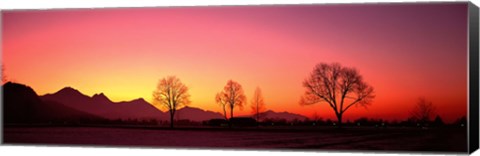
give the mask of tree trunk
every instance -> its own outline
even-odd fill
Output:
[[[338,123],[336,124],[338,124],[338,128],[342,128],[343,125],[342,120],[342,114],[337,114]]]
[[[256,118],[258,124],[259,121],[259,113],[258,104],[257,106],[256,113]]]
[[[233,118],[233,108],[231,108],[231,113],[230,111],[231,115],[230,113],[230,119]]]
[[[229,124],[229,128],[233,127],[232,126],[231,120],[233,117],[233,107],[231,107],[230,118],[229,123],[228,121]]]
[[[172,112],[170,115],[170,128],[173,128],[174,126],[173,121],[174,123],[174,115]]]
[[[228,117],[226,113],[227,113],[226,110],[225,106],[224,104],[223,108],[225,120],[228,120]]]
[[[259,121],[259,117],[258,110],[256,114],[255,117],[256,115],[256,121],[258,127],[259,123],[258,125]]]

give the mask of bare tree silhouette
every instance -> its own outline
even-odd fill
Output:
[[[2,64],[1,69],[1,76],[2,84],[5,84],[8,80],[6,75],[5,74],[5,68],[4,64]]]
[[[243,107],[244,102],[245,104],[246,98],[242,87],[239,83],[232,80],[229,80],[223,90],[219,93],[217,93],[216,98],[216,102],[223,106],[225,119],[226,118],[227,119],[226,111],[225,107],[228,107],[230,110],[230,118],[234,117],[233,116],[233,113],[235,106],[239,107],[241,110]]]
[[[226,109],[226,108],[228,104],[228,98],[221,92],[222,93],[217,93],[215,99],[218,105],[219,103],[220,107],[221,105],[223,109],[223,113],[225,120],[228,120]]]
[[[260,116],[263,111],[265,111],[265,105],[264,100],[261,89],[258,86],[255,90],[254,94],[252,98],[251,104],[252,112],[257,122],[259,121],[261,116]]]
[[[316,65],[314,69],[308,78],[304,80],[303,85],[306,89],[306,90],[300,101],[300,105],[306,105],[315,104],[321,102],[326,102],[333,110],[338,120],[338,126],[342,128],[342,116],[347,110],[353,106],[362,106],[367,107],[375,96],[373,87],[367,84],[359,73],[355,68],[343,67],[338,63],[327,64],[325,63],[321,63]]]
[[[157,88],[153,93],[153,104],[162,106],[169,111],[170,119],[170,127],[173,128],[174,117],[176,110],[180,108],[189,104],[190,102],[189,98],[190,96],[188,93],[188,87],[181,82],[177,77],[173,76],[168,76],[168,77],[161,79],[158,83]]]
[[[428,101],[423,97],[419,97],[418,101],[411,113],[411,117],[418,122],[423,125],[431,121],[431,118],[434,116],[435,112],[435,108],[432,102]]]

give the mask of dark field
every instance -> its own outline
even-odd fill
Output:
[[[235,129],[231,130],[222,128],[181,128],[173,130],[160,128],[113,128],[91,127],[4,127],[4,143],[12,144],[81,145],[124,146],[147,147],[187,147],[210,148],[249,149],[273,149],[304,150],[377,150],[404,151],[430,151],[453,152],[466,152],[467,140],[466,129],[460,128],[440,128],[436,129],[402,128],[347,128],[340,130],[333,128],[318,128],[278,129],[274,128],[264,129],[248,128],[250,129]]]

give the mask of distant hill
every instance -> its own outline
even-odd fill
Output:
[[[66,87],[52,94],[46,94],[42,96],[38,96],[33,89],[25,85],[8,82],[4,85],[5,99],[5,117],[6,121],[19,122],[24,122],[37,120],[42,121],[57,119],[70,120],[78,120],[81,118],[111,119],[109,120],[123,119],[121,120],[135,119],[139,120],[146,119],[169,120],[169,113],[159,110],[148,102],[141,98],[129,101],[113,102],[103,93],[96,94],[90,97],[71,87]],[[223,115],[217,112],[207,111],[198,108],[186,106],[176,111],[175,120],[187,120],[199,122],[214,119],[224,119]],[[287,112],[275,112],[270,110],[260,114],[263,119],[283,119],[290,121],[297,119],[302,121],[308,117]]]
[[[271,110],[269,110],[263,113],[260,113],[260,117],[261,115],[263,119],[285,119],[287,121],[292,121],[296,119],[299,120],[304,120],[308,118],[302,115],[286,112],[275,112]]]
[[[156,119],[163,120],[167,119],[165,113],[159,110],[149,103],[142,99],[138,99],[130,101],[112,102],[107,96],[102,93],[93,95],[92,97],[85,95],[79,91],[70,87],[66,87],[53,94],[48,94],[41,96],[41,99],[48,101],[52,101],[64,104],[75,109],[91,113],[105,118],[114,120],[117,119]]]
[[[73,122],[81,120],[100,120],[101,118],[97,116],[84,112],[74,109],[57,102],[51,101],[45,101],[41,100],[34,90],[28,86],[21,84],[9,82],[3,85],[4,99],[4,119],[5,123],[37,123],[60,122],[64,122],[66,121]]]
[[[90,97],[71,87],[66,87],[54,93],[41,96],[41,99],[65,104],[65,105],[76,109],[94,114],[105,118],[114,120],[117,119],[148,119],[169,120],[169,116],[168,112],[163,112],[159,110],[151,104],[142,98],[136,99],[131,101],[113,102],[103,93],[96,94]],[[200,122],[201,121],[217,118],[223,118],[222,114],[215,112],[202,110],[202,109],[191,107],[185,107],[176,111],[175,118],[176,120],[183,119]]]
[[[223,115],[217,112],[207,111],[197,108],[187,106],[180,109],[176,112],[175,117],[176,120],[183,119],[187,119],[191,121],[196,121],[198,122],[212,119],[216,119],[218,118],[222,119],[224,118]]]

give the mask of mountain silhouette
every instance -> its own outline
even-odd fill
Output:
[[[167,118],[167,114],[159,110],[155,107],[146,101],[142,98],[141,98],[129,101],[115,102],[110,103],[111,109],[106,115],[109,116],[118,116],[124,119],[126,118],[137,119],[153,119],[166,120]]]
[[[103,93],[94,94],[92,98],[71,87],[66,87],[53,94],[47,94],[40,97],[44,100],[52,101],[65,104],[67,106],[112,120],[119,119],[148,119],[167,120],[169,119],[168,112],[163,112],[155,107],[153,105],[141,98],[129,101],[113,102]],[[187,120],[199,122],[216,118],[224,118],[220,113],[210,111],[206,111],[199,108],[191,107],[186,106],[176,111],[175,118],[177,120]]]
[[[303,121],[304,120],[308,118],[302,115],[291,113],[284,111],[286,112],[275,112],[271,110],[268,110],[268,111],[261,113],[260,112],[260,117],[261,115],[263,119],[285,119],[286,121],[301,120]]]
[[[81,120],[97,120],[101,119],[100,117],[84,112],[74,109],[57,102],[51,101],[45,101],[41,100],[37,94],[33,89],[28,86],[21,84],[9,82],[3,85],[4,93],[4,115],[5,123],[39,123],[60,122],[64,122],[66,121],[73,122]]]
[[[216,119],[218,118],[222,119],[224,118],[223,115],[217,112],[207,111],[197,108],[186,106],[176,111],[175,116],[175,118],[176,120],[187,119],[187,120],[199,122],[208,120],[212,119]]]
[[[159,120],[166,119],[166,114],[159,110],[149,103],[142,99],[138,99],[130,101],[113,102],[103,93],[96,94],[90,97],[73,88],[69,87],[66,87],[53,94],[47,94],[40,97],[44,100],[53,101],[65,104],[65,105],[73,108],[79,110],[83,111],[103,117],[109,119],[113,120],[118,119],[161,119]]]
[[[7,123],[12,122],[42,122],[55,120],[56,121],[73,121],[83,119],[108,119],[113,120],[120,119],[124,120],[133,119],[141,120],[146,119],[169,120],[168,112],[163,112],[142,98],[135,99],[130,101],[113,102],[103,93],[95,94],[91,97],[84,94],[78,90],[71,87],[66,87],[54,93],[41,96],[37,95],[34,90],[26,85],[8,82],[4,85],[5,105],[5,119]],[[188,120],[198,122],[214,119],[224,119],[223,115],[217,112],[203,110],[203,109],[187,106],[176,111],[175,120]],[[287,112],[276,112],[269,110],[260,115],[265,119],[283,119],[290,121],[297,119],[302,121],[308,117]]]
[[[112,101],[102,93],[98,94],[94,94],[92,97],[92,100],[96,103],[103,103],[107,104],[108,103],[112,103]]]

